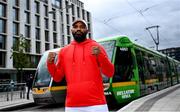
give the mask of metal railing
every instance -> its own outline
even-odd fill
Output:
[[[12,83],[12,82],[9,84],[0,84],[0,102],[6,101],[10,101],[18,99],[25,99],[26,89],[26,83]]]

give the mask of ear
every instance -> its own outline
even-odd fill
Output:
[[[73,32],[73,29],[71,27],[71,32]]]

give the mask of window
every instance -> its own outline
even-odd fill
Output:
[[[48,42],[49,42],[49,32],[47,31],[45,31],[45,41]]]
[[[56,13],[52,13],[53,18],[55,21],[56,17]],[[55,12],[57,11],[53,8],[52,11]]]
[[[0,19],[0,33],[6,33],[6,21],[2,19]]]
[[[56,31],[56,23],[57,22],[53,21],[53,30]]]
[[[39,2],[35,1],[35,12],[39,14],[40,13],[40,9],[39,6],[40,6]]]
[[[64,33],[64,25],[62,24],[61,28],[61,32]]]
[[[11,0],[14,7],[15,6],[19,6],[19,0]]]
[[[30,38],[30,26],[26,25],[25,26],[25,36],[26,38]]]
[[[67,13],[66,18],[67,24],[70,24],[69,19],[69,15]]]
[[[35,20],[36,18],[35,23],[36,26],[40,26],[40,17],[39,16],[35,16]]]
[[[49,27],[48,23],[48,19],[44,18],[46,19],[44,19],[45,29],[48,29]]]
[[[85,12],[83,8],[82,12],[82,16],[84,20],[85,18]]]
[[[49,50],[50,49],[49,44],[50,43],[45,43],[45,50]]]
[[[17,37],[13,37],[13,47],[15,47],[16,43],[17,45],[18,39]]]
[[[81,8],[77,7],[77,13],[78,19],[80,16],[80,9]]]
[[[5,53],[0,51],[0,67],[5,67],[5,56],[6,54]]]
[[[66,9],[66,13],[69,13],[69,9],[67,8]],[[66,7],[68,6],[68,1],[65,2]]]
[[[8,0],[1,0],[5,2]]]
[[[26,23],[30,24],[30,13],[29,12],[25,12],[25,19]]]
[[[26,10],[30,10],[30,0],[26,0],[25,3],[26,1]]]
[[[65,44],[64,35],[62,35],[61,45],[64,46]]]
[[[75,17],[72,17],[72,21],[75,21]]]
[[[31,46],[31,41],[30,40],[26,40],[26,41],[28,45],[29,46],[25,48],[26,53],[27,52],[30,52],[31,49],[30,44]]]
[[[44,6],[44,14],[47,18],[48,16],[48,8],[45,4]]]
[[[56,7],[61,8],[61,4],[62,0],[50,0],[52,1],[52,5]]]
[[[64,21],[63,16],[63,12],[59,13],[61,14],[61,21],[63,22]]]
[[[38,28],[36,28],[36,35],[35,35],[37,40],[40,40],[40,29]]]
[[[115,41],[108,41],[106,42],[102,42],[98,43],[101,44],[103,46],[107,53],[109,59],[112,60],[114,49],[115,45]]]
[[[71,41],[71,37],[68,36],[67,39],[68,45]]]
[[[6,42],[5,37],[4,35],[0,35],[0,49],[5,49],[6,45],[4,44],[6,44],[5,40]]]
[[[88,30],[90,30],[90,24],[88,24]]]
[[[67,34],[70,35],[70,28],[71,27],[67,26]]]
[[[6,6],[4,4],[0,4],[0,17],[6,17]]]
[[[87,13],[87,20],[89,23],[90,19],[90,15],[88,11]]]
[[[41,46],[40,42],[36,42],[36,53],[40,53],[38,54],[42,53],[40,52],[41,48]]]
[[[59,46],[58,45],[54,45],[54,48],[59,48]]]
[[[19,19],[19,10],[17,8],[13,8],[13,20],[18,21]]]
[[[19,24],[14,22],[13,25],[13,34],[15,35],[19,35]]]
[[[53,33],[53,42],[56,43],[57,43],[57,34],[55,33]]]
[[[72,11],[72,15],[75,15],[74,4],[72,4],[72,8],[71,9]]]

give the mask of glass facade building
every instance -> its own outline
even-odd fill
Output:
[[[27,76],[25,75],[34,74],[38,63],[43,52],[47,50],[59,47],[62,47],[68,44],[73,40],[72,35],[70,32],[71,25],[74,20],[79,18],[83,19],[88,22],[88,27],[90,31],[88,35],[91,36],[92,34],[92,28],[91,13],[84,9],[84,3],[78,0],[1,0],[0,3],[0,80],[9,80],[13,79],[15,81],[19,82],[19,77],[13,64],[13,59],[11,58],[12,52],[12,47],[17,40],[18,40],[20,36],[23,36],[30,46],[30,48],[25,50],[31,63],[31,66],[24,68],[24,79]],[[52,11],[55,13],[48,13]]]

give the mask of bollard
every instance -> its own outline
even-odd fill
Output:
[[[11,102],[13,99],[13,94],[14,82],[12,79],[10,83],[11,96]]]

